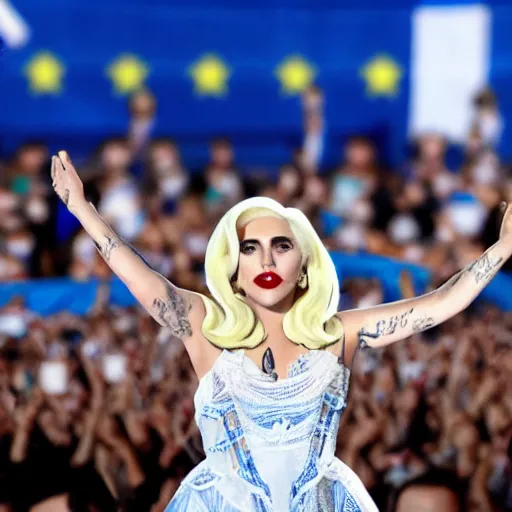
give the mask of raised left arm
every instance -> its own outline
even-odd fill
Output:
[[[357,345],[377,347],[384,346],[440,324],[465,309],[478,295],[494,276],[512,254],[512,204],[505,211],[499,240],[479,258],[460,271],[439,288],[429,293],[416,298],[403,300],[366,309],[344,311],[338,314],[344,325],[346,342],[349,353],[353,353]]]

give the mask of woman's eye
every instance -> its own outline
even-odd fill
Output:
[[[241,250],[241,252],[245,254],[249,254],[253,252],[254,252],[255,248],[254,246],[243,246]]]
[[[292,247],[291,245],[287,243],[283,243],[283,244],[278,245],[278,250],[281,252],[285,252],[291,249]]]

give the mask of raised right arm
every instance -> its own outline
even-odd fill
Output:
[[[62,151],[52,159],[52,175],[54,189],[93,240],[102,256],[111,269],[126,285],[132,294],[160,325],[170,328],[174,335],[184,341],[195,368],[199,376],[204,372],[196,366],[209,366],[209,360],[199,361],[209,355],[210,350],[204,350],[205,346],[214,353],[213,347],[202,335],[201,327],[205,314],[204,304],[199,294],[176,287],[161,275],[151,269],[135,249],[121,239],[101,217],[93,205],[87,202],[83,194],[83,185],[66,152]]]
[[[137,251],[121,239],[101,217],[93,205],[84,201],[73,213],[93,240],[98,250],[111,269],[126,285],[134,296],[160,325],[169,327],[175,336],[183,340],[191,337],[201,331],[201,326],[205,313],[202,299],[196,294],[176,287],[161,275],[151,269]]]

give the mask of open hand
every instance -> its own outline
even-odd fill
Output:
[[[81,203],[85,203],[85,198],[83,188],[83,184],[78,175],[66,151],[59,151],[58,155],[52,157],[51,174],[53,187],[57,194],[67,207],[70,212],[74,213]]]

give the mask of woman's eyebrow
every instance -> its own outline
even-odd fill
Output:
[[[286,242],[292,243],[293,242],[292,239],[286,236],[277,236],[273,238],[272,238],[271,242],[272,244],[276,244]]]
[[[281,236],[277,236],[272,238],[271,240],[271,244],[274,245],[281,243],[287,242],[293,244],[293,240],[290,237],[282,235]],[[261,246],[261,241],[257,239],[245,239],[240,242],[240,245],[253,244],[260,244]]]
[[[256,239],[245,239],[240,242],[240,245],[253,244],[260,244],[260,241]]]

